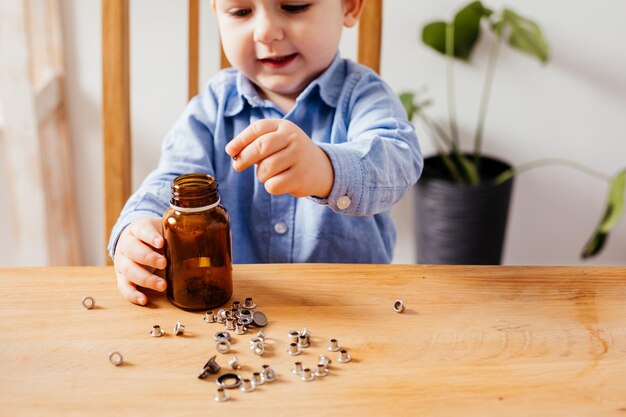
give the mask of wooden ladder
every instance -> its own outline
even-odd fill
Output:
[[[14,246],[16,265],[78,265],[82,262],[79,235],[79,222],[75,201],[76,190],[73,184],[74,176],[63,86],[65,79],[60,7],[60,0],[2,0],[0,4],[0,110],[3,121],[0,132],[0,152],[7,170],[3,175],[9,190],[1,204],[9,204],[15,239]]]

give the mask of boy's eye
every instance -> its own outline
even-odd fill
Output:
[[[310,4],[306,3],[302,3],[304,4],[283,4],[281,7],[283,10],[289,13],[300,13],[306,11],[310,6]]]
[[[244,17],[251,13],[251,9],[231,9],[233,10],[229,10],[228,13],[230,16],[237,17]]]

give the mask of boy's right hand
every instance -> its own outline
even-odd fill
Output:
[[[114,256],[114,266],[117,278],[118,288],[127,299],[133,303],[141,305],[145,305],[148,301],[146,295],[136,289],[137,285],[163,292],[166,288],[166,281],[152,273],[157,269],[163,269],[166,265],[166,258],[153,249],[161,249],[165,243],[162,234],[161,218],[155,217],[149,217],[136,220],[124,229],[119,238]]]

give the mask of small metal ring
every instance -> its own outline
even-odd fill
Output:
[[[94,298],[90,296],[87,296],[82,299],[82,303],[83,307],[89,310],[94,308],[95,306],[95,302]]]
[[[216,380],[217,385],[226,389],[233,389],[238,387],[242,384],[242,379],[240,375],[232,373],[227,373],[218,377]]]
[[[223,331],[219,331],[221,332],[216,332],[214,335],[214,339],[215,341],[226,340],[230,342],[231,338],[231,336],[229,332]]]
[[[220,339],[216,344],[216,350],[220,353],[224,354],[229,352],[230,348],[231,345],[229,341],[225,339]]]
[[[117,351],[113,351],[109,356],[109,359],[110,363],[116,366],[118,366],[122,364],[123,362],[123,357],[121,353]]]
[[[259,356],[262,356],[264,352],[264,343],[260,342],[256,342],[258,343],[254,343],[251,347],[251,349],[254,353],[255,354]]]
[[[393,306],[393,310],[397,313],[401,313],[404,311],[405,307],[405,306],[402,300],[398,299],[399,300],[395,300]]]

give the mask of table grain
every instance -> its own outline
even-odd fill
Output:
[[[213,335],[221,325],[203,323],[204,314],[183,311],[172,306],[164,296],[150,291],[150,304],[145,307],[134,306],[120,296],[111,267],[81,267],[0,269],[0,416],[197,416],[201,415],[260,416],[573,416],[626,416],[626,267],[581,267],[269,264],[234,266],[234,301],[250,296],[268,317],[266,354],[258,358],[249,349],[249,339],[257,333],[235,336],[231,353],[216,357],[224,371],[230,358],[236,354],[244,365],[241,373],[246,377],[266,363],[278,371],[278,380],[251,393],[230,390],[231,400],[222,404],[214,401],[215,376],[202,381],[196,377],[209,357],[216,353]],[[289,370],[296,359],[313,368],[331,337],[349,350],[353,360],[344,364],[333,358],[328,377],[302,383]],[[288,331],[306,327],[312,332],[312,346],[297,357],[287,355]],[[108,355],[119,350],[126,360],[121,367],[110,365]],[[159,339],[148,336],[153,324],[159,324],[167,333]],[[94,297],[97,307],[87,311],[80,303],[84,296]],[[173,326],[178,320],[186,326],[185,336],[173,336]],[[407,306],[401,315],[393,311],[393,301],[401,298]]]

